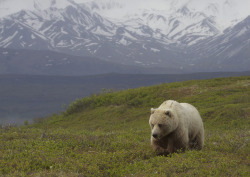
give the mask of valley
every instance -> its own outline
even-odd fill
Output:
[[[222,73],[204,73],[182,74],[157,74],[152,75],[146,74],[118,74],[114,73],[108,74],[84,76],[56,76],[22,75],[0,75],[0,124],[5,125],[9,123],[19,125],[27,121],[31,123],[35,119],[45,117],[49,115],[62,112],[68,107],[70,103],[78,99],[89,96],[103,94],[103,93],[142,87],[165,83],[180,82],[180,81],[195,80],[216,78],[220,77],[243,76],[249,76],[250,72]]]

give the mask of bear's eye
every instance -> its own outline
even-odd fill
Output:
[[[154,126],[154,124],[151,124],[152,129]]]
[[[159,128],[163,127],[162,126],[162,124],[158,124]]]

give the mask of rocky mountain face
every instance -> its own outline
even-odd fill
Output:
[[[52,51],[26,50],[28,49],[6,49],[0,48],[0,74],[11,74],[34,75],[61,75],[66,76],[91,75],[107,73],[135,74],[145,74],[149,73],[154,74],[179,73],[182,71],[180,70],[176,70],[172,68],[154,67],[132,66],[119,64],[117,63],[104,61],[97,58],[86,56],[77,56],[69,55]]]
[[[69,55],[82,56],[88,56],[90,60],[94,58],[98,58],[107,62],[113,62],[123,65],[134,65],[147,68],[156,67],[166,68],[166,73],[174,72],[227,71],[236,71],[249,70],[250,66],[250,17],[246,14],[234,15],[240,10],[234,3],[247,2],[246,0],[240,0],[240,2],[233,0],[228,0],[212,1],[204,0],[203,4],[196,0],[188,1],[161,0],[157,1],[153,5],[157,4],[157,2],[166,4],[166,8],[151,9],[145,7],[127,10],[131,7],[123,1],[105,0],[100,0],[88,1],[80,4],[72,0],[48,0],[44,1],[34,0],[29,0],[30,7],[17,12],[2,16],[0,19],[0,47],[6,49],[10,49],[48,50],[65,53]],[[7,3],[7,1],[1,0],[0,4]],[[228,10],[234,14],[227,15]]]

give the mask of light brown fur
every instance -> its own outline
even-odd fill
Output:
[[[160,155],[165,155],[187,149],[202,149],[204,144],[204,129],[203,125],[202,120],[196,108],[189,104],[185,103],[179,103],[173,100],[169,100],[162,103],[159,108],[155,109],[151,108],[151,114],[149,122],[152,131],[151,142],[153,148],[155,152],[156,152]]]

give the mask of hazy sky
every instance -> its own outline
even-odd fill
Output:
[[[33,4],[34,4],[33,1],[35,1],[42,5],[42,6],[46,6],[51,0],[0,0],[0,17],[2,17],[9,14],[10,12],[13,13],[17,12],[23,9],[34,9]],[[134,11],[140,8],[152,8],[161,10],[162,9],[166,9],[168,0],[96,0],[94,1],[107,2],[118,2],[123,4],[125,8],[123,8],[123,11],[130,10]],[[59,4],[62,6],[68,3],[64,0],[56,0],[58,3]],[[90,1],[93,1],[91,0],[73,0],[78,3],[82,3]]]
[[[120,9],[114,9],[111,13],[109,9],[101,14],[105,15],[111,18],[115,13],[118,18],[124,16],[128,12],[133,11],[131,12],[136,12],[140,9],[149,9],[162,10],[167,13],[171,11],[175,11],[175,9],[178,9],[186,5],[190,10],[203,12],[208,16],[212,15],[217,17],[218,22],[225,23],[226,26],[232,21],[236,19],[242,19],[247,17],[250,13],[250,0],[94,0],[94,1],[98,2],[118,2],[123,4],[124,8]],[[82,3],[90,1],[93,1],[93,0],[75,0],[75,2]]]
[[[168,11],[171,9],[179,8],[189,2],[188,6],[190,9],[194,9],[200,11],[205,11],[209,4],[213,3],[218,5],[220,13],[222,19],[228,16],[233,16],[229,19],[233,19],[233,17],[239,17],[239,16],[243,17],[250,14],[250,0],[94,0],[101,2],[117,2],[122,3],[124,7],[119,14],[123,14],[127,11],[132,11],[136,12],[139,9],[154,9]],[[23,9],[34,9],[33,5],[33,1],[35,1],[45,7],[49,4],[50,0],[0,0],[0,17],[19,11]],[[61,7],[62,7],[68,3],[66,0],[56,0]],[[75,2],[80,3],[88,2],[93,0],[74,0]],[[119,9],[116,10],[119,12]],[[108,11],[105,13],[109,13]]]
[[[109,1],[113,2],[114,1],[121,2],[119,3],[125,4],[131,8],[141,8],[150,7],[160,9],[165,9],[167,5],[169,0],[96,0],[97,2],[100,1],[109,2]],[[80,3],[88,2],[90,1],[94,1],[92,0],[75,0],[75,2]],[[179,0],[175,0],[177,1]]]

